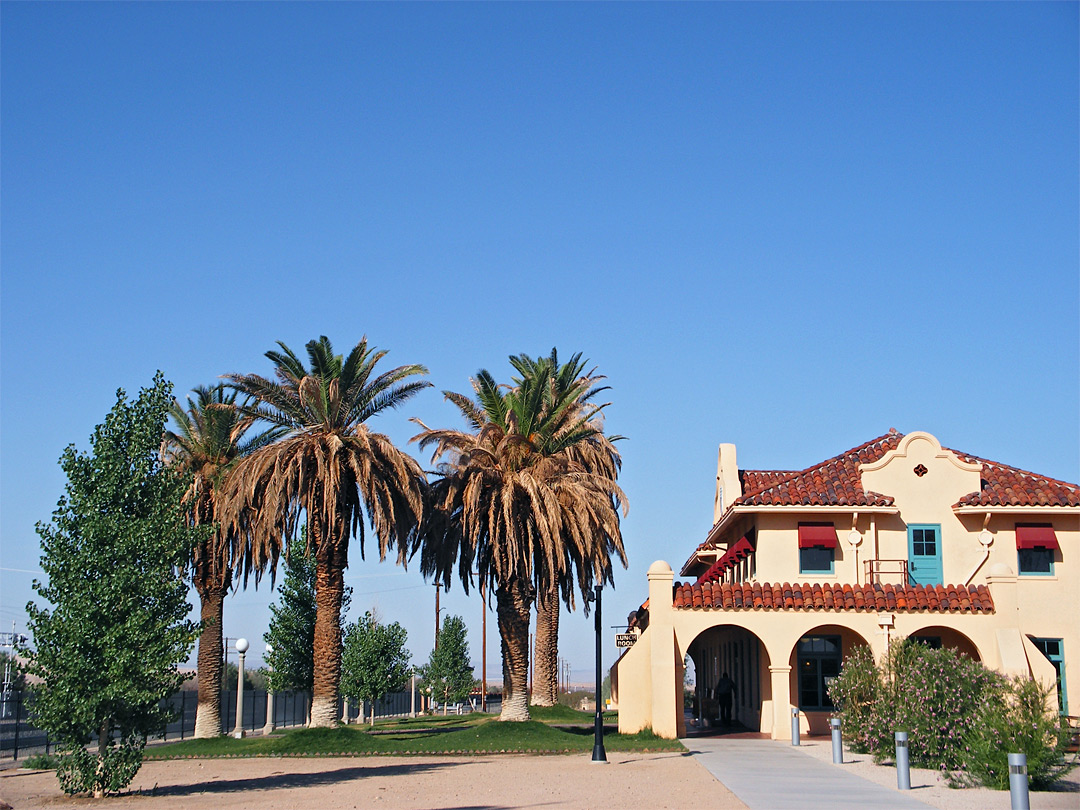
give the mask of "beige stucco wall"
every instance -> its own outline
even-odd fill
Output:
[[[895,637],[923,634],[942,636],[942,641],[1000,671],[1054,682],[1054,668],[1032,643],[1031,638],[1063,639],[1069,713],[1080,714],[1080,515],[1080,510],[1055,507],[954,508],[963,497],[981,489],[981,465],[964,462],[927,433],[908,433],[895,450],[860,469],[863,489],[893,497],[892,507],[777,507],[737,508],[725,517],[724,537],[729,544],[753,528],[756,551],[737,573],[739,581],[782,583],[863,583],[865,560],[908,560],[908,525],[940,525],[943,584],[989,586],[996,609],[992,614],[898,612],[894,614],[801,610],[673,610],[670,569],[664,561],[650,567],[650,625],[644,636],[617,664],[620,687],[620,730],[635,731],[646,726],[667,737],[681,732],[680,668],[684,652],[698,655],[706,678],[716,677],[707,656],[716,655],[724,638],[716,627],[741,627],[759,641],[762,661],[754,686],[761,705],[738,716],[747,726],[755,723],[778,739],[790,739],[790,709],[795,702],[794,646],[803,635],[828,632],[842,635],[845,655],[855,643],[867,643],[879,659]],[[1052,576],[1017,575],[1016,523],[1050,523],[1060,544]],[[838,538],[833,574],[814,575],[799,572],[798,523],[833,521]],[[738,482],[734,446],[721,445],[717,482],[724,487],[723,501],[729,504]],[[822,717],[802,717],[803,730],[822,731]]]
[[[942,447],[934,436],[924,433],[908,433],[897,449],[872,465],[863,465],[861,475],[864,489],[893,496],[897,512],[787,507],[743,517],[731,536],[738,537],[752,524],[756,529],[756,551],[748,581],[783,583],[864,583],[864,564],[867,559],[904,560],[908,558],[908,524],[933,524],[941,526],[943,583],[988,585],[992,570],[1002,574],[994,590],[996,610],[988,625],[994,630],[988,633],[977,628],[987,626],[987,617],[952,615],[939,622],[935,614],[899,614],[895,632],[905,636],[924,629],[927,621],[978,636],[979,657],[992,667],[1004,668],[996,638],[997,629],[1014,628],[1026,637],[1064,639],[1066,678],[1071,714],[1080,714],[1080,609],[1080,514],[1059,508],[974,509],[959,513],[953,507],[966,495],[980,489],[980,466],[966,463]],[[1059,542],[1053,576],[1017,575],[1016,523],[1051,523]],[[832,521],[837,528],[838,541],[833,574],[804,574],[799,572],[798,523]],[[1050,665],[1038,652],[1027,661],[1030,668],[1046,671]],[[858,532],[858,546],[848,541],[851,531]],[[1016,585],[1006,592],[1003,587],[1011,575]],[[921,464],[928,472],[918,477],[913,469]],[[1024,649],[1035,650],[1028,641]],[[900,581],[885,576],[882,581]]]
[[[616,664],[620,730],[629,734],[648,727],[661,736],[674,737],[684,734],[681,694],[681,656],[709,648],[694,641],[704,640],[719,627],[733,627],[750,634],[760,643],[758,679],[759,708],[737,714],[750,727],[760,717],[760,729],[776,739],[790,739],[790,711],[796,704],[795,644],[806,634],[841,635],[844,656],[856,645],[867,644],[879,659],[896,638],[923,633],[942,636],[944,644],[974,655],[991,667],[1007,673],[1031,676],[1052,684],[1054,669],[1030,642],[1027,635],[1048,636],[1057,629],[1068,630],[1074,618],[1063,619],[1063,623],[1025,624],[1017,607],[1025,585],[1013,575],[990,576],[989,586],[1000,611],[992,614],[929,613],[877,613],[845,611],[673,609],[670,568],[660,560],[650,568],[650,625],[634,647],[630,648]],[[825,733],[828,716],[826,712],[801,713],[802,733]],[[1075,635],[1052,636],[1065,638],[1069,695],[1075,695],[1072,670],[1068,667],[1080,642]],[[713,669],[694,661],[707,678],[713,677]]]

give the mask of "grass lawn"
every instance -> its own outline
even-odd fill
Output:
[[[145,760],[155,760],[188,757],[247,756],[422,755],[426,754],[527,752],[532,753],[559,753],[590,752],[593,746],[593,715],[558,706],[549,708],[531,708],[534,719],[524,723],[501,723],[492,715],[477,713],[460,716],[426,716],[376,724],[373,731],[368,725],[341,726],[333,729],[287,729],[266,737],[251,737],[240,740],[227,737],[182,741],[153,746],[145,750]],[[647,733],[624,735],[608,731],[603,740],[608,751],[642,751],[685,750],[677,740],[666,740]]]

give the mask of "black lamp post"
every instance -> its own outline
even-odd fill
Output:
[[[586,595],[587,601],[595,601],[595,613],[594,617],[596,638],[595,683],[595,707],[594,746],[592,756],[592,763],[607,763],[603,739],[603,711],[602,688],[602,646],[601,599],[602,585],[597,584],[594,588],[594,596]]]

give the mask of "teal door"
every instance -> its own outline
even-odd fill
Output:
[[[1032,638],[1034,644],[1054,666],[1057,673],[1057,694],[1060,714],[1068,716],[1068,706],[1066,690],[1065,665],[1062,639]]]
[[[909,582],[914,585],[935,585],[942,584],[942,566],[940,525],[915,525],[908,526],[909,552],[908,562]]]

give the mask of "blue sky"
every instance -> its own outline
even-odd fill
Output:
[[[365,334],[396,363],[425,363],[435,387],[376,423],[403,446],[414,432],[407,418],[457,425],[438,390],[460,390],[481,366],[505,379],[509,354],[583,351],[610,380],[609,429],[625,435],[623,483],[632,507],[623,529],[630,560],[604,605],[613,625],[646,596],[645,570],[657,558],[679,565],[711,525],[717,443],[736,442],[744,468],[801,468],[895,428],[930,431],[951,447],[1074,482],[1080,478],[1078,111],[1077,3],[763,4],[8,4],[0,7],[0,219],[0,507],[0,628],[21,628],[39,550],[33,524],[50,516],[64,483],[56,461],[68,442],[83,448],[122,386],[133,392],[161,368],[182,393],[228,372],[269,372],[263,353],[279,339],[296,348],[324,333],[344,352]],[[433,632],[433,590],[415,574],[354,551],[349,574],[355,612],[372,607],[407,627],[416,661],[427,659]],[[257,658],[273,594],[263,585],[226,602],[225,632],[250,637]],[[563,619],[563,650],[578,681],[590,678],[592,623],[579,614]],[[478,654],[480,605],[456,589],[443,602],[466,618]],[[491,613],[489,674],[498,670],[496,625]]]

